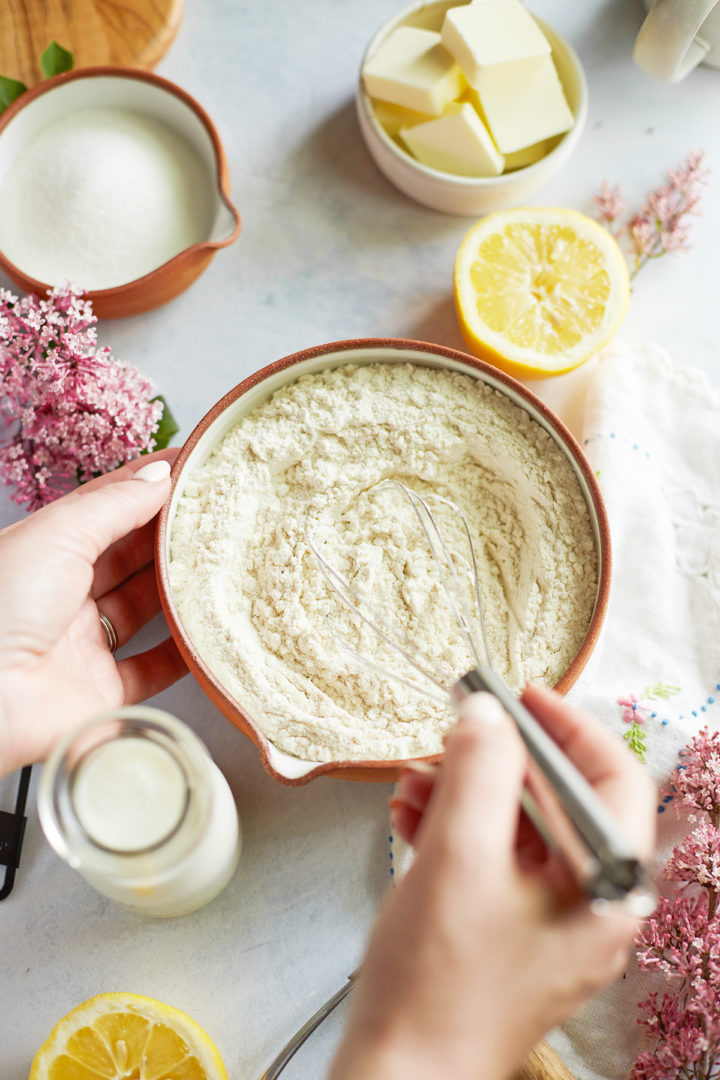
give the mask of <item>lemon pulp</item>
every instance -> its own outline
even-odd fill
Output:
[[[462,333],[472,353],[515,375],[540,377],[567,371],[579,365],[609,341],[624,316],[629,296],[629,281],[625,259],[612,236],[598,222],[570,210],[521,208],[492,214],[478,222],[466,235],[456,258],[454,283],[456,308]]]
[[[101,994],[79,1005],[60,1020],[35,1056],[28,1080],[227,1080],[227,1074],[217,1049],[203,1029],[184,1013],[154,999],[128,993]]]

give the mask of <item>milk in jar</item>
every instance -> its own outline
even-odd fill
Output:
[[[156,709],[124,708],[105,714],[78,729],[57,748],[43,770],[38,794],[39,820],[52,847],[102,894],[150,916],[176,916],[193,911],[213,899],[231,879],[237,866],[242,839],[234,798],[225,779],[201,741],[184,723]]]

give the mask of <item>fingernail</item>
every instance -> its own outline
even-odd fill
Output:
[[[431,763],[420,759],[408,762],[404,768],[423,775],[434,776],[437,770],[437,763]]]
[[[133,478],[145,481],[158,482],[166,479],[169,477],[171,469],[169,462],[161,459],[147,464],[134,473]]]
[[[505,711],[497,698],[488,693],[480,692],[470,695],[462,701],[459,709],[458,724],[463,725],[468,724],[488,726],[505,723],[507,719]]]

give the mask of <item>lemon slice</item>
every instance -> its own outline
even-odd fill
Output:
[[[537,378],[560,374],[580,365],[612,339],[624,316],[630,295],[629,277],[625,258],[609,231],[585,215],[565,209],[523,207],[490,214],[473,226],[464,238],[457,255],[454,274],[455,305],[461,330],[470,352],[518,378]]]
[[[217,1049],[206,1033],[186,1014],[151,998],[128,993],[111,993],[98,995],[79,1005],[60,1020],[34,1058],[29,1080],[227,1080],[227,1074]]]

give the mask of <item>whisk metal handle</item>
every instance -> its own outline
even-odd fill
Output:
[[[316,1029],[344,999],[352,989],[359,974],[359,968],[350,974],[345,984],[327,1001],[318,1010],[295,1034],[273,1061],[267,1070],[263,1074],[260,1080],[274,1080],[278,1077],[301,1046]]]
[[[529,772],[529,798],[524,800],[524,805],[546,839],[552,842],[565,858],[582,888],[592,897],[601,901],[623,901],[638,915],[650,914],[655,904],[655,892],[644,866],[637,858],[621,828],[608,809],[584,777],[526,708],[515,697],[499,676],[489,667],[480,665],[463,676],[453,687],[452,696],[458,704],[469,694],[479,691],[489,692],[495,696],[514,721],[536,767]]]

